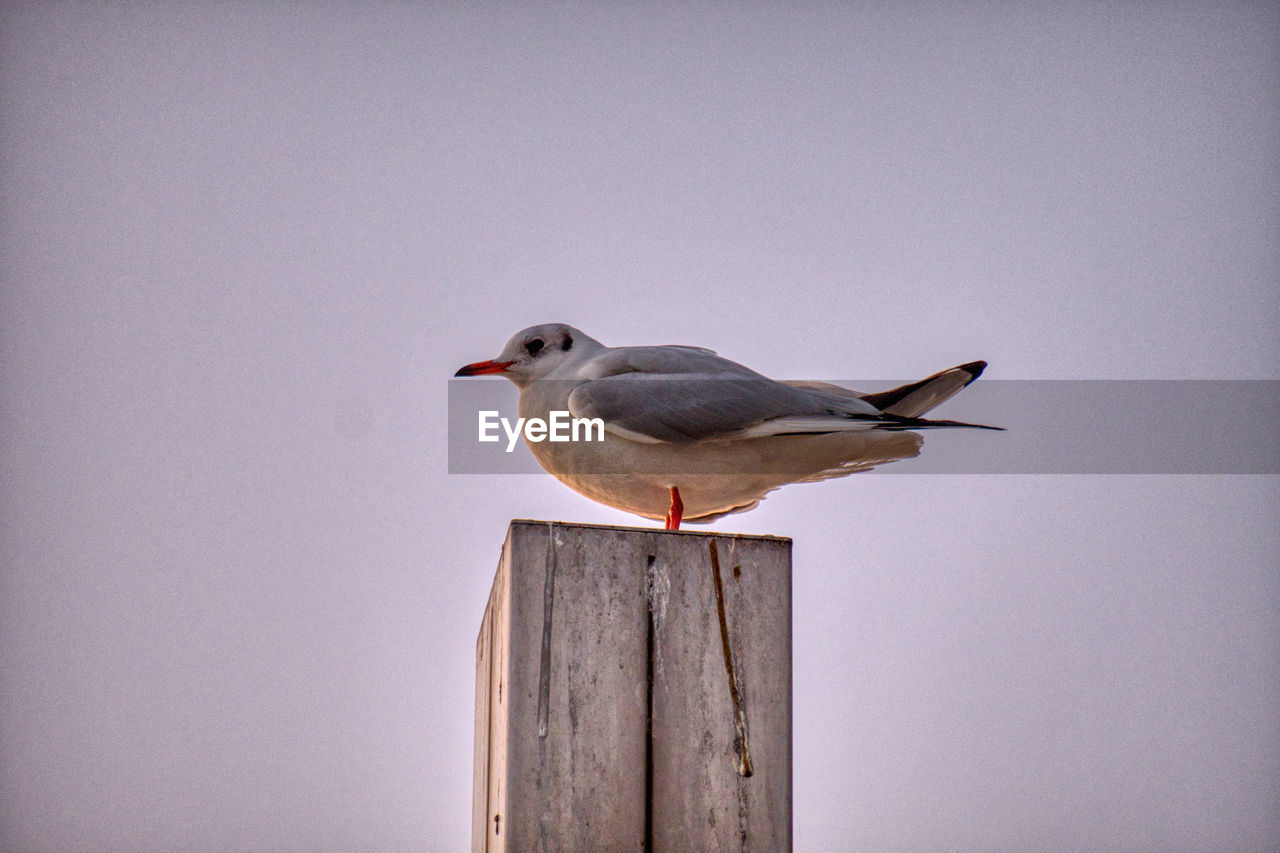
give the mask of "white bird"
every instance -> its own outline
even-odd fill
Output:
[[[987,363],[974,361],[888,391],[866,394],[823,382],[772,380],[704,348],[684,346],[607,347],[571,326],[556,323],[530,327],[512,337],[495,359],[465,365],[454,376],[502,375],[519,387],[519,416],[549,420],[551,411],[568,412],[574,418],[601,418],[604,426],[604,441],[528,442],[531,451],[543,468],[577,492],[606,505],[652,519],[664,519],[666,529],[678,530],[682,521],[704,522],[755,507],[766,493],[789,483],[826,480],[919,454],[922,438],[911,430],[942,427],[1000,428],[919,418],[980,376]]]

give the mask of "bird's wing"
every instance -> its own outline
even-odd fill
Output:
[[[602,418],[606,430],[637,441],[687,444],[707,440],[756,437],[791,432],[820,432],[875,425],[880,414],[876,407],[857,399],[818,394],[774,381],[708,351],[682,347],[648,347],[616,349],[595,360],[587,372],[588,379],[569,393],[569,408],[574,417]]]
[[[980,376],[988,364],[984,361],[975,361],[941,371],[919,381],[886,391],[872,394],[862,395],[862,399],[891,414],[909,417],[919,417],[949,399]]]
[[[742,365],[717,355],[714,351],[700,347],[670,345],[666,346],[624,347],[608,349],[591,359],[583,374],[583,378],[594,379],[633,373],[698,376],[728,374],[765,378]]]
[[[839,399],[857,398],[888,414],[911,418],[917,418],[945,402],[980,376],[987,365],[985,361],[975,361],[936,373],[924,379],[885,391],[866,394],[826,382],[816,381],[785,381],[784,384],[803,389],[820,396],[833,396]]]

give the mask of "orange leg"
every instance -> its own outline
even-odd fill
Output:
[[[679,530],[682,519],[684,507],[677,487],[673,486],[670,489],[670,507],[665,520],[665,530]]]

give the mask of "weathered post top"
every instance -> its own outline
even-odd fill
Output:
[[[511,523],[477,642],[475,770],[473,794],[473,851],[678,851],[719,849],[780,851],[791,847],[791,540],[780,538],[515,520]]]

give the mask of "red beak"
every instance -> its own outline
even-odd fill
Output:
[[[489,360],[469,364],[459,369],[454,375],[456,377],[462,377],[501,373],[516,362],[512,361],[501,362]]]

